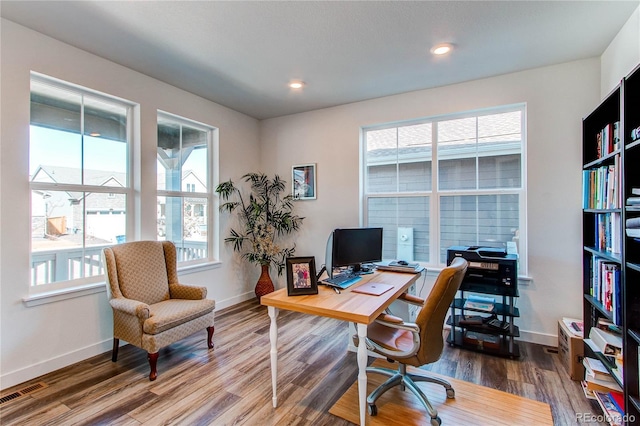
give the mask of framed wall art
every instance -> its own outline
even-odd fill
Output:
[[[314,162],[313,164],[295,165],[292,168],[292,193],[295,200],[311,200],[316,199],[316,165]]]
[[[291,257],[286,259],[287,285],[288,294],[289,296],[318,294],[318,287],[316,275],[315,261],[315,257]]]

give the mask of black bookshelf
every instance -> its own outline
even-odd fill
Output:
[[[631,425],[640,422],[639,364],[640,330],[640,244],[640,239],[626,235],[626,224],[628,219],[640,218],[640,207],[626,207],[629,197],[640,197],[640,136],[636,139],[634,129],[640,129],[640,66],[637,66],[583,121],[583,201],[583,291],[584,335],[586,339],[601,318],[614,322],[621,331],[623,357],[622,361],[623,371],[622,376],[617,372],[615,362],[585,344],[585,355],[601,360],[624,390],[625,411],[624,424]],[[613,292],[617,291],[619,303],[611,302],[605,297],[598,297],[598,270],[615,278]],[[618,144],[613,139],[610,145],[604,149],[602,135],[617,127]],[[595,194],[605,175],[607,183],[612,177],[616,183],[611,187],[606,183],[604,187],[614,189],[612,194],[605,190]]]

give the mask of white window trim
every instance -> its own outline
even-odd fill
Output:
[[[533,280],[528,274],[528,258],[527,239],[528,233],[527,202],[528,197],[527,188],[527,103],[514,104],[462,112],[379,124],[360,128],[360,183],[359,187],[362,200],[360,211],[360,222],[362,226],[367,226],[367,215],[369,199],[391,197],[397,198],[406,197],[429,197],[430,207],[430,217],[429,230],[430,236],[429,261],[424,265],[430,270],[441,270],[444,266],[440,261],[440,197],[450,195],[477,195],[515,194],[519,195],[520,238],[519,247],[519,279],[524,283]],[[465,190],[438,190],[437,146],[435,134],[437,130],[437,123],[441,121],[473,117],[495,113],[503,113],[512,111],[522,111],[521,130],[521,188],[509,188]],[[366,193],[367,172],[366,153],[366,135],[368,131],[413,125],[425,124],[432,123],[432,150],[431,163],[432,183],[430,191],[399,192],[386,192]]]
[[[109,193],[122,194],[126,195],[126,207],[127,217],[125,226],[128,236],[133,227],[135,212],[134,207],[132,179],[133,167],[132,163],[133,153],[133,139],[136,123],[134,123],[134,110],[138,104],[118,97],[109,95],[78,85],[31,71],[30,76],[30,82],[34,81],[49,85],[60,89],[78,92],[82,95],[89,95],[94,98],[109,103],[117,103],[127,107],[127,126],[126,131],[128,144],[127,149],[127,181],[124,187],[110,187],[90,185],[70,184],[39,182],[29,182],[29,191],[40,190]],[[29,296],[22,300],[27,300],[44,298],[55,302],[61,295],[78,293],[87,294],[95,293],[94,289],[104,285],[104,276],[100,275],[36,285],[32,285],[30,273],[28,288]],[[31,238],[29,235],[29,263],[32,256]],[[31,216],[31,205],[29,211]]]
[[[208,165],[207,187],[210,188],[208,192],[169,191],[165,190],[156,190],[156,197],[162,196],[169,197],[198,197],[207,199],[207,258],[178,263],[178,269],[185,268],[196,268],[201,265],[216,264],[220,263],[219,256],[219,208],[219,198],[213,189],[219,184],[219,130],[217,127],[193,120],[161,110],[157,110],[157,117],[163,117],[203,131],[207,132],[208,155],[207,159]]]

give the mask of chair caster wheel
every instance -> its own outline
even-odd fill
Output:
[[[449,399],[454,399],[455,397],[455,390],[453,389],[447,389],[446,392],[446,397]]]
[[[377,414],[377,406],[374,404],[369,404],[368,407],[368,412],[370,416],[376,416]]]
[[[441,419],[438,417],[434,417],[436,418],[431,418],[431,426],[440,426],[441,424]]]

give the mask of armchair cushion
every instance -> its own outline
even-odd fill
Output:
[[[173,328],[213,311],[216,302],[208,299],[195,300],[171,299],[169,300],[150,305],[150,317],[144,321],[143,328],[144,333],[149,334],[158,334],[169,329]]]

